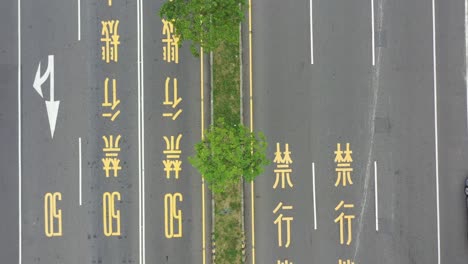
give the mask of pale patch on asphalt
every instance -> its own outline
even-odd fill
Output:
[[[382,53],[380,49],[377,49],[376,64],[374,68],[372,79],[372,85],[373,95],[371,107],[372,108],[370,112],[368,121],[370,130],[370,135],[368,155],[367,156],[368,158],[366,166],[366,171],[364,183],[364,189],[362,197],[358,222],[359,222],[358,231],[356,237],[356,247],[355,247],[353,259],[355,260],[360,247],[360,237],[363,227],[363,221],[364,213],[367,207],[368,203],[368,198],[369,186],[371,179],[371,171],[373,150],[375,135],[375,128],[374,124],[375,122],[379,88],[380,76],[380,66],[382,58]],[[382,27],[384,14],[383,13],[383,7],[385,0],[380,0],[378,5],[377,22],[377,26],[380,31]]]

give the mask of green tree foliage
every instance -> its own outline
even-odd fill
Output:
[[[205,52],[209,52],[220,46],[221,43],[232,44],[238,44],[237,37],[239,33],[238,28],[239,23],[244,19],[244,13],[246,6],[246,0],[167,0],[161,7],[159,13],[160,17],[173,23],[176,33],[179,37],[179,44],[183,44],[186,40],[191,42],[191,50],[194,55],[198,55],[199,46],[203,47]]]
[[[255,134],[250,132],[247,128],[241,125],[231,126],[226,125],[221,119],[216,126],[212,126],[205,133],[205,139],[195,145],[195,156],[189,157],[190,163],[202,174],[210,189],[215,193],[222,193],[225,189],[233,184],[238,183],[242,176],[247,181],[252,181],[260,174],[264,171],[264,167],[269,164],[266,155],[267,143],[265,137],[262,133]]]

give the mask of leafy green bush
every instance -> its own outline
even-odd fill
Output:
[[[195,145],[196,155],[189,158],[190,163],[202,174],[210,189],[215,193],[221,193],[229,186],[238,183],[243,176],[246,181],[253,181],[255,177],[262,173],[265,167],[269,162],[266,157],[267,143],[265,137],[262,133],[255,134],[250,132],[249,129],[241,125],[236,125],[232,126],[226,125],[221,118],[215,126],[211,126],[205,133],[205,139]]]

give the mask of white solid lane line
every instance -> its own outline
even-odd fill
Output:
[[[82,146],[81,138],[80,136],[78,141],[79,147],[79,204],[81,207],[82,203],[82,150],[81,146]]]
[[[437,91],[437,65],[436,48],[437,50],[436,41],[436,34],[435,11],[435,0],[432,0],[432,24],[433,56],[433,78],[434,84],[433,82],[434,92],[434,121],[435,143],[435,158],[436,164],[435,162],[436,185],[436,199],[437,207],[436,205],[437,217],[437,250],[438,264],[442,263],[441,262],[440,245],[440,216],[439,193],[439,171],[438,148],[438,114]]]
[[[81,0],[78,0],[78,41],[82,40],[81,39]]]
[[[314,43],[313,32],[313,0],[310,0],[310,46],[311,60],[311,64],[314,64],[314,46],[313,41]]]
[[[144,31],[143,0],[140,0],[140,53],[140,73],[141,107],[140,112],[141,110],[141,159],[142,195],[142,255],[143,259],[142,264],[145,264],[146,260],[146,249],[145,226],[145,190],[145,140],[144,133],[145,129],[144,104],[144,51],[143,47],[144,41]]]
[[[315,163],[312,163],[312,176],[313,194],[313,200],[314,218],[314,230],[317,230],[317,222],[316,201],[316,196],[315,179]]]
[[[145,229],[144,231],[145,223],[145,207],[144,166],[144,118],[143,111],[144,113],[143,104],[144,100],[143,89],[143,28],[143,0],[137,0],[137,67],[138,99],[138,147],[139,151],[138,155],[139,173],[139,264],[145,264]]]
[[[371,27],[372,49],[372,65],[375,66],[375,24],[374,7],[374,0],[371,0]]]
[[[379,217],[378,204],[378,185],[377,168],[377,163],[378,162],[374,161],[374,172],[375,180],[374,178],[375,188],[375,219],[376,231],[379,231],[379,222],[378,215]]]
[[[468,1],[466,0],[465,1],[465,65],[466,69],[465,73],[466,97],[466,114],[467,114],[466,118],[467,123],[466,124],[467,133],[468,131]]]
[[[18,37],[18,205],[19,209],[18,216],[19,214],[18,225],[18,246],[19,250],[18,255],[18,263],[22,264],[22,154],[21,133],[22,129],[21,108],[21,74],[22,76],[21,69],[21,0],[18,0],[18,32],[17,31]]]
[[[137,0],[137,87],[138,85],[137,92],[138,96],[137,100],[138,110],[138,164],[139,168],[138,173],[139,180],[138,187],[138,191],[139,197],[138,202],[139,218],[138,222],[139,242],[139,264],[142,264],[142,220],[141,201],[142,203],[141,195],[142,191],[141,190],[142,185],[141,178],[141,109],[140,100],[141,94],[140,87],[141,89],[140,80],[140,0]]]

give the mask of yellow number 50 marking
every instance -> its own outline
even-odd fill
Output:
[[[62,197],[61,193],[57,192],[53,193],[46,193],[44,197],[44,215],[45,219],[44,223],[45,229],[45,234],[47,237],[62,236],[62,211],[57,209],[57,200],[61,201]]]
[[[115,200],[121,201],[121,196],[119,192],[105,192],[103,195],[103,223],[104,235],[109,237],[110,236],[117,236],[121,234],[120,229],[120,210],[115,209]],[[115,230],[113,223],[115,219]]]
[[[177,201],[183,201],[183,197],[181,193],[176,193],[174,194],[166,194],[164,200],[165,214],[164,212],[165,220],[165,236],[169,239],[174,238],[178,238],[182,237],[182,211],[177,209]],[[174,227],[175,223],[178,225],[177,232],[174,232]]]

